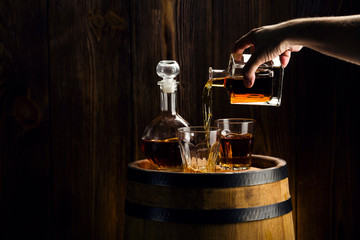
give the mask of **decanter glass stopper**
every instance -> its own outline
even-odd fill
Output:
[[[156,71],[158,75],[159,76],[165,80],[166,79],[172,80],[173,79],[179,74],[180,70],[179,64],[176,61],[172,60],[163,60],[159,62],[156,68]]]

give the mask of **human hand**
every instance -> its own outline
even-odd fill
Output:
[[[280,60],[282,67],[286,67],[289,62],[291,56],[291,52],[297,52],[301,50],[302,46],[297,45],[293,45],[287,37],[288,32],[286,30],[286,23],[281,23],[274,25],[266,26],[254,29],[236,41],[233,52],[242,54],[244,50],[250,47],[254,47],[255,49],[251,57],[247,63],[244,67],[244,82],[245,86],[249,88],[252,87],[255,81],[255,72],[260,65],[266,62],[270,61],[280,55]]]

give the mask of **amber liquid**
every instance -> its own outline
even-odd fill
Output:
[[[224,85],[228,92],[230,98],[230,102],[233,104],[241,103],[262,102],[266,102],[270,100],[272,88],[272,78],[267,77],[265,78],[258,78],[252,88],[246,88],[244,85],[243,80],[239,80],[228,78],[224,79]]]
[[[247,88],[244,86],[243,79],[227,78],[213,79],[212,85],[216,87],[217,86],[221,85],[226,88],[232,104],[247,103],[262,102],[266,102],[270,100],[272,91],[272,78],[268,77],[264,77],[262,78],[257,78],[253,87]]]
[[[171,170],[182,169],[182,162],[178,140],[177,138],[172,138],[164,140],[147,140],[141,139],[141,147],[143,152],[149,161],[150,160],[159,170],[164,169]]]
[[[220,153],[218,162],[222,168],[230,170],[237,170],[248,169],[251,164],[251,154],[253,146],[254,140],[254,136],[251,134],[243,134],[232,133],[221,137],[220,144]]]
[[[230,104],[244,104],[259,103],[263,103],[267,102],[271,100],[273,94],[272,90],[272,86],[274,77],[270,77],[269,74],[261,75],[261,72],[257,72],[255,81],[254,85],[250,88],[246,88],[243,81],[244,80],[242,76],[238,76],[234,78],[229,77],[209,79],[205,85],[203,91],[202,99],[203,103],[203,112],[204,126],[206,130],[210,126],[212,117],[213,116],[212,109],[212,89],[215,87],[221,87],[226,89],[228,93],[230,100]],[[273,68],[274,76],[280,76],[281,68]]]

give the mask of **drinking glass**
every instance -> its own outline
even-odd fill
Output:
[[[250,168],[251,164],[251,156],[253,148],[255,135],[255,119],[237,118],[228,118],[226,119],[221,119],[215,120],[215,125],[221,129],[220,152],[218,163],[221,169],[226,170],[245,170]]]
[[[178,129],[178,138],[180,147],[180,151],[183,163],[185,164],[185,171],[190,172],[198,172],[202,173],[211,172],[215,172],[216,168],[216,161],[219,153],[220,139],[220,128],[211,127],[207,130],[204,129],[204,126],[194,126],[192,127],[183,127]]]

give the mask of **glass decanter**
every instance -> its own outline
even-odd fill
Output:
[[[159,62],[156,68],[157,74],[163,79],[157,83],[160,87],[160,92],[161,114],[150,123],[145,129],[142,137],[141,144],[142,149],[147,159],[151,161],[159,170],[181,171],[183,169],[183,165],[177,136],[177,129],[181,127],[186,127],[190,124],[178,114],[176,101],[177,95],[177,85],[180,83],[174,79],[180,73],[180,68],[177,62],[173,60],[164,60]]]
[[[224,70],[209,68],[209,80],[205,87],[209,88],[214,87],[223,87],[227,89],[231,105],[232,104],[252,105],[271,106],[280,106],[282,94],[283,76],[284,69],[281,66],[280,60],[278,57],[270,61],[259,66],[255,74],[256,78],[254,85],[250,88],[245,88],[243,81],[243,68],[252,55],[248,54],[239,54],[231,53],[229,62],[228,69]]]
[[[241,54],[231,53],[229,63],[227,69],[217,69],[209,68],[209,78],[204,87],[202,96],[203,106],[203,116],[205,129],[210,126],[213,114],[213,96],[212,92],[213,88],[224,88],[227,90],[229,98],[231,104],[249,105],[272,106],[279,107],[281,103],[284,70],[281,65],[279,57],[272,60],[259,66],[255,73],[256,79],[254,85],[250,88],[246,88],[244,85],[243,68],[252,55],[248,54]]]

